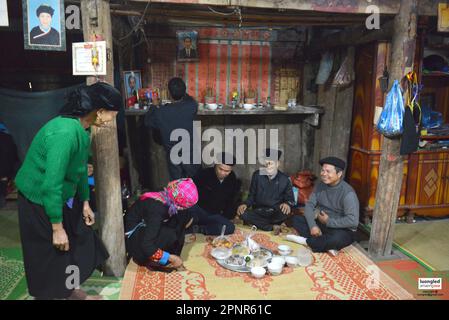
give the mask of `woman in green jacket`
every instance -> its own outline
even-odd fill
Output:
[[[122,104],[120,92],[106,83],[99,82],[89,86],[83,85],[70,94],[68,101],[62,110],[61,115],[51,120],[40,129],[34,138],[16,178],[16,184],[19,191],[19,222],[26,278],[30,295],[38,299],[91,299],[79,287],[92,273],[96,267],[103,263],[108,257],[107,251],[90,226],[96,221],[89,205],[89,194],[87,170],[87,162],[90,149],[90,135],[87,130],[93,125],[101,126],[106,122],[114,119]]]

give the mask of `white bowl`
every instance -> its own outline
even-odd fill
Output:
[[[218,104],[214,103],[209,103],[206,105],[208,109],[212,110],[216,110],[218,108]]]
[[[244,109],[249,110],[253,109],[254,107],[254,105],[252,104],[248,104],[246,103],[243,105]]]
[[[282,266],[285,265],[285,258],[282,256],[275,256],[271,259],[271,263],[281,264]]]
[[[283,266],[284,265],[276,262],[272,262],[268,264],[268,271],[273,275],[280,275],[282,272]]]
[[[223,260],[228,258],[232,255],[232,251],[231,250],[227,248],[218,247],[211,250],[211,256],[218,260]]]
[[[300,266],[304,266],[305,267],[310,265],[313,261],[313,257],[310,251],[304,248],[297,250],[298,265]]]
[[[299,259],[296,257],[291,256],[287,256],[286,258],[286,262],[288,266],[293,267],[294,267],[298,266],[299,262]]]
[[[292,251],[291,247],[287,245],[279,245],[278,248],[279,253],[284,256],[289,255]]]
[[[265,268],[261,267],[252,267],[251,269],[251,273],[253,277],[258,278],[262,278],[266,273],[266,272]]]

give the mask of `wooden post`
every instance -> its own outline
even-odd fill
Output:
[[[400,139],[389,139],[384,137],[382,147],[382,152],[380,161],[377,191],[368,251],[373,258],[385,257],[391,255],[394,230],[401,189],[403,174],[403,159],[400,155]],[[413,67],[416,34],[417,30],[417,0],[401,0],[400,9],[394,20],[394,31],[392,43],[392,56],[390,70],[390,85],[396,80],[401,80]]]
[[[124,238],[123,213],[122,209],[119,167],[119,157],[116,120],[109,122],[104,128],[93,127],[92,132],[92,144],[94,155],[94,167],[96,186],[96,193],[99,215],[100,213],[100,235],[110,255],[104,266],[104,274],[114,276],[123,276],[126,268],[126,256]],[[112,34],[109,1],[103,0],[81,0],[81,8],[83,20],[83,32],[85,41],[92,41],[95,39],[94,35],[101,39],[106,40],[108,53],[107,70],[107,75],[104,80],[113,86]],[[87,77],[87,84],[91,84],[97,81],[95,77]]]

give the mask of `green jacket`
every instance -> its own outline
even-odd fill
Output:
[[[89,200],[89,191],[87,178],[87,163],[90,147],[90,135],[82,126],[78,118],[56,117],[43,126],[38,132],[33,140],[15,180],[18,190],[29,200],[44,207],[45,211],[49,218],[51,223],[58,223],[62,221],[62,209],[66,201],[77,194],[81,201]]]

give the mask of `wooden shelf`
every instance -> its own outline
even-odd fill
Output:
[[[260,116],[275,115],[303,115],[307,117],[303,120],[313,126],[317,126],[319,123],[319,118],[320,114],[324,113],[324,108],[319,106],[304,106],[298,105],[295,107],[291,107],[284,111],[280,110],[276,110],[273,108],[258,108],[251,110],[247,110],[240,108],[236,108],[234,109],[228,106],[223,107],[222,109],[212,110],[205,109],[202,107],[198,107],[198,116],[243,116],[256,115]],[[130,116],[142,116],[146,114],[149,110],[137,109],[125,109],[125,115]]]
[[[431,141],[440,140],[449,140],[449,135],[442,135],[444,136],[438,135],[425,135],[420,137],[421,140],[433,140]]]

